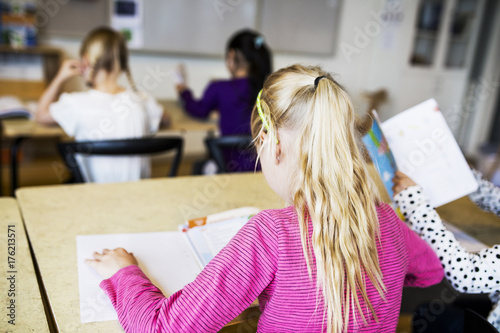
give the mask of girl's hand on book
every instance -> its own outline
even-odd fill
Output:
[[[399,193],[407,188],[412,186],[417,185],[413,180],[403,173],[399,171],[396,171],[395,176],[393,179],[393,185],[392,189],[395,195]]]
[[[96,270],[104,279],[108,279],[112,276],[122,268],[132,265],[139,265],[133,254],[128,252],[122,248],[118,248],[113,250],[104,249],[102,254],[95,251],[93,255],[94,259],[89,259],[85,260],[85,263]]]

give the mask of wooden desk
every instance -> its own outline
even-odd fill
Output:
[[[493,214],[485,212],[480,209],[467,197],[463,197],[436,209],[442,219],[449,222],[483,243],[489,246],[493,246],[500,243],[500,218]]]
[[[172,124],[168,127],[160,129],[160,133],[167,133],[171,131],[180,131],[184,132],[191,131],[202,131],[206,132],[218,130],[217,125],[217,118],[211,118],[205,121],[191,117],[184,112],[177,101],[173,100],[165,100],[158,102],[163,106],[165,111],[169,113],[172,119]],[[62,128],[56,125],[51,126],[39,124],[32,120],[24,119],[8,119],[2,120],[3,130],[3,135],[5,138],[30,137],[40,138],[49,137],[62,137],[66,135]]]
[[[0,250],[0,256],[2,259],[2,275],[0,279],[1,301],[2,314],[0,322],[0,331],[5,332],[49,332],[48,326],[33,264],[24,228],[18,206],[15,199],[11,198],[0,198],[0,221],[2,236],[2,240]],[[11,299],[15,300],[13,318],[6,316],[12,311],[8,308],[11,303]],[[14,248],[8,248],[8,239],[15,240]],[[15,326],[8,323],[14,318]],[[11,281],[7,280],[11,275],[15,278]],[[15,254],[9,254],[8,251],[14,250]],[[11,291],[16,294],[9,295]],[[12,262],[12,267],[8,264]]]
[[[217,118],[211,118],[206,121],[199,120],[191,117],[182,110],[177,101],[169,100],[159,102],[164,106],[165,111],[169,113],[172,119],[171,126],[160,129],[156,136],[181,136],[184,140],[184,155],[204,154],[205,149],[203,142],[204,138],[210,135],[218,135],[218,131]],[[23,141],[27,139],[58,138],[68,138],[62,128],[56,125],[50,126],[39,124],[32,120],[22,119],[0,120],[2,139],[8,139],[12,140],[10,148],[10,165],[11,193],[8,193],[13,196],[18,184],[18,163],[17,158],[19,150]]]
[[[120,332],[120,326],[116,321],[85,324],[80,323],[76,244],[76,236],[88,234],[152,232],[177,230],[177,226],[187,219],[201,216],[243,206],[255,206],[261,209],[285,207],[279,198],[268,186],[262,174],[238,174],[209,177],[200,176],[145,180],[133,183],[64,185],[19,189],[16,194],[22,211],[25,223],[39,267],[41,276],[59,332]]]

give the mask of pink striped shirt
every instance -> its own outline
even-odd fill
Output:
[[[284,209],[263,211],[250,220],[230,242],[206,267],[194,281],[167,298],[152,284],[137,266],[127,266],[100,285],[109,297],[118,314],[120,323],[127,332],[216,332],[238,315],[258,297],[262,313],[258,325],[258,332],[326,332],[326,322],[323,316],[324,302],[316,299],[317,291],[314,273],[312,280],[308,275],[302,249],[297,217],[293,206]],[[443,277],[443,269],[437,257],[427,244],[397,218],[390,206],[383,204],[377,208],[381,235],[378,251],[383,280],[386,288],[385,300],[381,298],[373,285],[367,280],[367,291],[378,318],[378,323],[370,315],[367,326],[358,318],[356,325],[350,316],[349,332],[394,332],[398,321],[403,286],[425,287],[440,282]]]

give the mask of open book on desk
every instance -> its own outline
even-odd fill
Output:
[[[193,281],[200,272],[245,224],[252,216],[261,210],[255,208],[244,208],[222,213],[226,219],[194,227],[186,229],[186,231],[118,234],[87,235],[77,236],[77,251],[81,322],[85,323],[101,321],[117,320],[117,315],[108,298],[99,287],[102,278],[91,268],[84,263],[85,259],[89,259],[94,251],[101,252],[104,248],[112,249],[121,247],[134,254],[141,268],[154,284],[162,291],[165,296],[169,296],[181,289],[187,284]],[[210,221],[214,220],[213,215],[202,219]],[[245,215],[241,215],[244,211]]]
[[[31,118],[32,115],[29,109],[17,97],[11,96],[0,96],[0,119],[21,118]],[[35,107],[33,103],[31,103],[31,107]]]
[[[384,122],[380,123],[375,113],[373,127],[363,140],[389,194],[392,199],[392,180],[396,169],[391,161],[395,161],[398,169],[407,175],[420,185],[434,207],[443,205],[471,193],[477,189],[478,185],[464,157],[435,100],[430,99],[400,113]]]

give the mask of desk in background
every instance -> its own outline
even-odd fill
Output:
[[[24,228],[18,206],[15,199],[11,198],[0,198],[0,221],[2,237],[0,252],[0,256],[2,259],[2,275],[0,279],[1,301],[2,314],[0,322],[0,331],[5,332],[50,332],[45,314],[41,296]],[[11,299],[15,299],[15,326],[8,323],[11,318],[7,315],[11,313],[9,308]],[[7,239],[15,239],[15,247],[7,247],[8,242]],[[16,275],[12,285],[8,279],[11,275]],[[8,259],[13,257],[15,261],[12,267],[8,264],[14,260]],[[12,286],[13,292],[16,294],[8,296]],[[8,254],[10,250],[15,250],[15,254]],[[13,234],[16,236],[8,238],[8,234]]]
[[[138,182],[115,184],[94,184],[64,185],[19,189],[16,194],[30,239],[57,328],[61,332],[121,332],[120,324],[116,321],[81,324],[78,282],[76,244],[76,236],[89,234],[125,233],[176,231],[179,224],[189,219],[244,206],[253,206],[264,209],[285,207],[283,201],[269,188],[262,174],[243,174],[221,175],[211,177],[199,176],[144,180]]]
[[[206,121],[198,120],[187,115],[180,107],[176,101],[169,100],[160,102],[164,107],[165,111],[169,113],[171,117],[171,123],[169,127],[161,128],[156,136],[181,136],[184,140],[184,155],[202,155],[205,151],[203,140],[208,136],[213,136],[218,135],[218,127],[216,118],[211,118]],[[10,170],[11,190],[9,194],[12,196],[17,188],[19,179],[18,172],[19,168],[17,158],[22,142],[28,139],[44,139],[48,138],[69,139],[66,135],[62,128],[56,125],[50,126],[39,124],[32,120],[22,119],[1,120],[2,134],[1,140],[6,139],[12,140],[9,151],[10,161]]]

